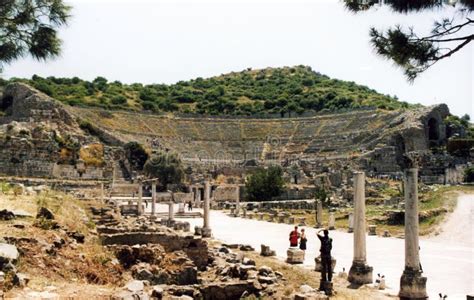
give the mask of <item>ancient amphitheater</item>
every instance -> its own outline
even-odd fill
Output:
[[[75,177],[79,175],[75,166],[63,164],[51,153],[61,151],[57,136],[71,138],[83,147],[93,143],[103,143],[106,165],[101,167],[86,166],[86,170],[81,174],[82,178],[107,178],[115,174],[113,169],[117,161],[124,160],[118,148],[128,141],[139,141],[151,150],[166,149],[178,153],[187,165],[203,167],[230,166],[244,171],[246,166],[278,164],[286,167],[296,164],[302,167],[306,175],[328,169],[336,169],[349,165],[356,165],[370,173],[395,175],[400,171],[399,160],[403,154],[413,152],[423,153],[421,175],[429,182],[447,182],[456,180],[456,158],[444,155],[438,156],[431,151],[430,147],[446,143],[444,119],[450,113],[446,105],[427,107],[404,111],[390,111],[369,109],[319,115],[303,118],[256,119],[218,118],[184,118],[167,115],[157,115],[117,111],[107,112],[99,110],[66,106],[23,84],[13,84],[6,89],[3,97],[8,98],[11,105],[1,119],[4,145],[0,153],[0,170],[5,174],[14,175]],[[86,122],[94,127],[94,135],[80,128],[80,124]]]

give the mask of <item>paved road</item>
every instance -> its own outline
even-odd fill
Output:
[[[474,195],[467,195],[458,197],[458,204],[451,217],[446,224],[447,231],[436,237],[420,240],[421,261],[425,276],[428,277],[427,288],[431,299],[437,299],[439,292],[449,295],[448,299],[465,299],[466,294],[474,293],[474,249],[473,245],[474,227],[473,219],[474,203]],[[286,251],[289,245],[288,235],[293,226],[289,225],[230,217],[219,211],[212,211],[210,219],[213,235],[217,239],[227,243],[251,244],[258,251],[261,244],[266,244],[276,251],[277,257],[283,260],[286,258]],[[390,294],[397,294],[399,286],[399,281],[404,265],[404,239],[367,236],[367,246],[368,264],[374,267],[374,280],[378,272],[385,275]],[[353,239],[352,234],[340,231],[331,231],[330,235],[333,239],[333,256],[337,259],[336,272],[340,271],[344,267],[348,270],[351,266],[353,251]],[[303,267],[314,268],[314,260],[320,246],[314,228],[305,227],[308,238],[308,249]],[[186,219],[193,225],[202,225],[202,219]],[[160,205],[159,211],[168,209]]]

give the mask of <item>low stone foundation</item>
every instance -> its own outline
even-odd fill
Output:
[[[156,233],[142,232],[126,232],[128,233],[107,234],[103,234],[100,238],[103,245],[130,245],[130,246],[138,244],[159,244],[164,248],[166,252],[172,252],[181,250],[185,252],[198,268],[204,268],[208,263],[209,258],[207,242],[200,238],[196,238],[191,235],[179,235],[160,232]]]

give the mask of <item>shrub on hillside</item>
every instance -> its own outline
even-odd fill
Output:
[[[125,143],[124,148],[126,157],[131,165],[133,169],[141,171],[149,157],[149,155],[141,144],[137,142],[130,142],[126,144]]]
[[[474,181],[474,166],[473,166],[466,168],[464,172],[464,182],[471,183],[473,183]]]

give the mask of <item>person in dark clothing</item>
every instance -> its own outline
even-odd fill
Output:
[[[290,232],[289,239],[290,243],[290,247],[298,247],[298,240],[300,235],[298,231],[298,227],[296,225],[294,230]]]
[[[301,229],[300,240],[300,249],[302,250],[306,250],[307,248],[307,244],[306,246],[307,240],[305,233],[305,230],[303,229]]]
[[[317,235],[321,243],[320,252],[322,268],[321,269],[321,275],[322,281],[331,282],[332,280],[332,274],[331,257],[332,243],[332,239],[328,237],[329,231],[326,229],[322,229],[317,232]],[[322,230],[324,234],[324,236],[319,234]]]
[[[188,211],[192,211],[192,207],[193,209],[192,204],[192,203],[190,200],[188,203]]]
[[[300,240],[299,248],[305,252],[305,251],[307,248],[307,239],[305,234],[305,230],[303,229],[301,229]]]

